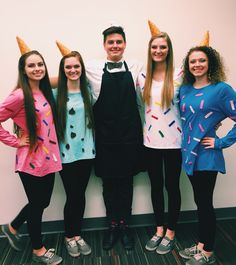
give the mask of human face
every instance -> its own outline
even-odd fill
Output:
[[[45,64],[44,64],[43,60],[40,56],[36,54],[33,54],[26,58],[24,70],[26,75],[27,75],[29,80],[34,81],[40,81],[45,76],[46,72]]]
[[[115,33],[114,34],[108,35],[104,43],[104,48],[107,54],[107,59],[111,61],[117,62],[117,61],[121,60],[122,57],[125,49],[126,48],[126,44],[122,36],[122,35]]]
[[[206,54],[204,52],[200,51],[193,51],[189,56],[189,61],[188,59],[189,65],[189,70],[193,76],[197,79],[202,78],[207,78],[208,68],[208,58]]]
[[[82,72],[82,67],[80,62],[78,58],[76,57],[68,57],[70,58],[66,58],[64,62],[64,70],[65,74],[68,79],[69,80],[74,81],[79,80],[80,77]]]
[[[157,63],[161,63],[166,61],[166,58],[168,54],[169,49],[168,46],[167,42],[165,38],[157,38],[152,41],[150,49],[151,56],[153,61]]]

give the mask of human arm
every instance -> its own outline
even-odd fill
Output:
[[[233,88],[226,84],[225,83],[225,87],[222,88],[220,92],[220,109],[225,116],[226,117],[230,118],[232,121],[236,122],[236,93],[233,89]],[[230,146],[236,142],[236,123],[232,128],[224,137],[220,138],[205,137],[201,142],[205,147],[207,150],[208,148],[221,149],[226,148]]]
[[[138,76],[136,83],[136,87],[137,103],[140,115],[142,121],[142,125],[144,121],[145,105],[143,99],[143,92],[145,80],[145,76],[144,72],[140,72],[140,74]]]
[[[0,103],[0,141],[9,146],[15,147],[19,147],[23,145],[27,145],[28,140],[27,139],[27,135],[23,132],[25,131],[21,130],[21,135],[18,139],[14,134],[10,134],[7,130],[4,129],[1,123],[2,123],[6,121],[11,118],[12,120],[19,118],[23,112],[21,111],[24,107],[24,100],[22,90],[18,89],[18,90],[13,91],[5,100],[1,105]]]

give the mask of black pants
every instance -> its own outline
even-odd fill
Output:
[[[133,176],[125,176],[127,177],[111,178],[103,178],[103,196],[106,209],[106,213],[108,220],[109,223],[114,222],[120,222],[121,220],[125,222],[129,222],[132,210],[133,188]]]
[[[168,196],[168,213],[167,228],[171,230],[175,230],[179,215],[181,202],[181,195],[180,193],[179,182],[181,170],[181,164],[182,158],[180,149],[154,149],[145,147],[145,157],[147,169],[151,184],[151,198],[155,217],[157,226],[164,226],[164,213],[165,209],[164,196],[164,178],[165,180],[165,186]]]
[[[199,242],[204,243],[204,251],[212,251],[214,246],[216,227],[216,219],[213,204],[213,193],[216,181],[217,173],[219,172],[213,171],[194,171],[193,176],[189,176],[192,186],[194,194],[194,200],[197,206],[197,210],[199,223]]]
[[[85,207],[85,192],[87,187],[91,172],[92,167],[93,159],[88,159],[84,160],[81,160],[66,164],[62,164],[63,169],[60,172],[64,187],[66,195],[66,202],[64,208],[64,225],[65,233],[66,237],[70,238],[75,236],[79,236],[81,233],[81,228]]]
[[[51,197],[54,184],[55,175],[54,173],[41,177],[37,177],[23,172],[19,172],[20,177],[23,184],[26,195],[28,199],[28,204],[25,205],[15,219],[13,220],[11,224],[14,229],[18,230],[21,225],[26,221],[27,221],[28,230],[32,245],[33,249],[40,249],[43,245],[42,240],[41,229],[42,217],[44,209],[49,205]]]

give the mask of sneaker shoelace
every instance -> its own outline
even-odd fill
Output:
[[[72,248],[76,246],[76,241],[73,239],[69,240],[67,240],[67,244]]]
[[[159,240],[160,236],[154,235],[151,240],[152,241],[156,242],[157,241]]]
[[[207,263],[209,260],[209,258],[204,255],[203,252],[201,252],[199,253],[195,255],[194,254],[194,259],[198,261],[199,260],[203,258]]]
[[[55,249],[51,248],[52,249],[47,250],[45,254],[44,253],[44,257],[49,258],[47,259],[51,259],[54,255]]]
[[[162,245],[167,246],[170,242],[171,241],[165,238],[163,238],[161,242]]]
[[[195,245],[189,248],[186,248],[185,250],[186,252],[198,254],[200,251],[197,247],[197,245]]]
[[[82,246],[86,245],[86,244],[85,242],[82,238],[78,240],[77,243]]]

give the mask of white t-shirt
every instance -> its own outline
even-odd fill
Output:
[[[178,103],[179,103],[178,96],[179,91],[179,87],[181,83],[182,75],[180,70],[175,71],[174,78],[174,97],[169,108],[162,109],[161,104],[161,96],[162,92],[163,82],[152,81],[151,94],[151,99],[150,106],[145,105],[144,116],[144,145],[147,147],[157,149],[174,149],[181,148],[181,134],[182,130]],[[145,74],[141,73],[139,76],[139,85],[141,89],[141,93],[143,91],[145,80]]]

